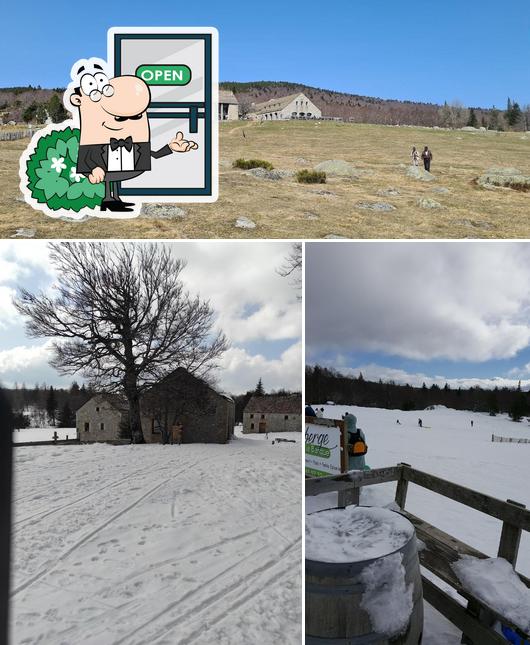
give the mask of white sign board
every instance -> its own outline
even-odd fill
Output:
[[[319,477],[331,475],[339,475],[342,471],[341,465],[342,461],[341,440],[342,432],[339,427],[329,427],[306,422],[305,437],[305,469],[306,475],[313,477]]]
[[[143,201],[213,202],[218,198],[218,33],[214,28],[146,27],[110,28],[108,35],[108,59],[115,76],[128,75],[139,76],[150,86],[151,100],[147,113],[151,134],[152,150],[160,149],[178,132],[182,132],[185,139],[195,142],[199,147],[192,154],[172,155],[157,160],[149,171],[121,184],[120,195],[139,198]]]

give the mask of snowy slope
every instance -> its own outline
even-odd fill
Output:
[[[52,441],[53,439],[54,432],[57,432],[58,438],[61,439],[75,439],[77,435],[76,428],[62,428],[49,427],[45,428],[27,428],[13,431],[13,443],[19,443],[41,441]]]
[[[367,438],[369,449],[366,460],[372,468],[390,466],[403,461],[416,468],[502,499],[511,499],[530,506],[530,444],[491,443],[491,434],[509,437],[530,438],[530,427],[527,422],[514,423],[505,414],[492,417],[486,414],[458,411],[440,407],[430,410],[408,412],[351,406],[331,406],[318,403],[318,407],[325,407],[325,417],[340,418],[347,411],[354,413]],[[458,503],[411,484],[407,496],[407,510],[491,556],[496,556],[501,529],[501,522]],[[426,606],[426,631],[423,645],[456,645],[460,642],[458,633],[431,608]],[[383,484],[362,489],[361,503],[386,505],[394,498],[395,484]],[[530,576],[530,536],[524,532],[520,547],[517,570]],[[328,494],[324,499],[306,498],[306,512],[329,506],[333,501]],[[423,420],[424,430],[418,427],[418,417]]]
[[[154,643],[170,645],[190,643],[228,645],[236,643],[299,644],[301,637],[301,433],[291,434],[298,442],[273,445],[258,435],[242,436],[227,445],[192,444],[179,446],[114,446],[102,445],[23,447],[15,450],[15,512],[12,643],[38,643],[100,645]]]

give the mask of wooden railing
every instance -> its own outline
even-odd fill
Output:
[[[530,511],[523,505],[511,500],[503,501],[449,481],[415,469],[403,463],[393,467],[348,473],[340,476],[306,479],[305,488],[306,497],[334,491],[338,492],[338,503],[340,507],[359,503],[360,489],[364,486],[396,481],[395,500],[401,511],[415,526],[417,536],[426,546],[420,552],[420,561],[423,567],[457,591],[468,602],[465,607],[428,577],[422,575],[424,598],[463,633],[462,642],[477,645],[506,645],[507,641],[492,628],[497,620],[509,627],[524,640],[530,639],[530,634],[524,632],[494,608],[489,606],[463,588],[451,565],[464,554],[483,559],[489,557],[483,553],[404,510],[410,482],[495,518],[503,522],[497,555],[509,561],[515,570],[522,532],[530,532]],[[518,573],[523,583],[530,588],[530,579]]]

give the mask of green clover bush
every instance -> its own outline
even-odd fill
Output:
[[[104,196],[104,184],[91,184],[85,176],[76,174],[76,166],[78,154],[80,130],[68,127],[62,130],[56,130],[40,138],[35,149],[27,161],[26,170],[28,181],[27,185],[33,198],[40,203],[45,203],[51,210],[58,210],[63,209],[78,212],[85,207],[92,208],[99,206]]]

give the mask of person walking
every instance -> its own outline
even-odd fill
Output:
[[[415,146],[413,146],[411,153],[411,157],[412,165],[416,166],[416,168],[419,164],[419,161],[420,157],[419,153]]]
[[[423,427],[423,423],[421,418],[419,418],[418,421],[418,425],[421,429]]]
[[[430,168],[431,162],[433,158],[432,152],[429,150],[428,146],[425,146],[421,156],[423,161],[425,171],[430,172]]]

